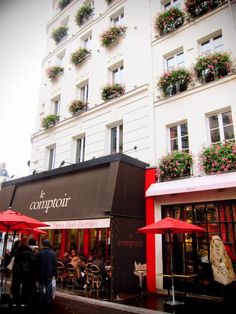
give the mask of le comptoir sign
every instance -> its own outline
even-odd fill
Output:
[[[30,210],[44,210],[46,214],[50,208],[68,207],[69,203],[71,199],[69,196],[68,198],[66,193],[65,193],[63,198],[45,199],[43,198],[46,198],[46,193],[42,190],[41,190],[39,198],[40,199],[36,201],[32,201],[30,204]]]

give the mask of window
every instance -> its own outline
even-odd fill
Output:
[[[87,49],[88,51],[92,50],[92,34],[90,34],[86,36],[83,38],[83,48]]]
[[[123,150],[123,125],[121,124],[110,128],[110,139],[111,137],[110,144],[110,153],[115,153],[122,152]]]
[[[200,43],[200,53],[203,54],[207,54],[215,52],[219,52],[224,50],[223,39],[221,34],[215,36],[204,41]]]
[[[187,123],[183,123],[185,124],[180,124],[169,128],[170,144],[170,150],[171,152],[176,150],[187,151],[189,150],[188,130],[188,128]]]
[[[89,90],[89,86],[88,81],[87,83],[80,87],[80,100],[84,102],[84,103],[88,103],[88,96]]]
[[[170,71],[176,69],[174,68],[183,67],[184,65],[184,53],[182,52],[178,52],[180,53],[177,53],[167,58],[166,59],[166,67],[167,71]]]
[[[114,83],[123,84],[124,82],[124,66],[122,65],[117,68],[113,70],[112,71],[112,83]]]
[[[57,65],[63,67],[64,67],[64,63],[65,51],[61,52],[60,54],[58,54],[56,58],[57,58]]]
[[[124,13],[123,9],[121,10],[111,17],[111,22],[113,26],[118,26],[122,24],[123,24],[124,20]]]
[[[181,8],[181,0],[171,0],[167,1],[164,1],[163,4],[164,11],[166,11],[170,9],[172,7],[176,7]]]
[[[84,161],[85,155],[85,136],[77,139],[76,140],[76,150],[75,159],[75,163],[78,163]]]
[[[48,150],[49,155],[47,156],[49,156],[48,159],[48,170],[52,170],[54,168],[55,164],[55,158],[56,148],[54,145],[52,148],[51,146]]]
[[[53,108],[52,109],[53,114],[58,115],[59,115],[60,109],[60,98],[58,98],[52,101]]]
[[[234,140],[234,133],[232,115],[231,111],[227,111],[225,112],[213,115],[208,118],[210,138],[210,142],[211,144],[215,144],[224,141],[230,140]]]

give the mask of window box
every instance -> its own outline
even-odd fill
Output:
[[[103,87],[101,96],[104,101],[106,101],[122,95],[125,93],[125,87],[123,85],[119,84],[115,83],[117,84],[109,84],[104,87]]]
[[[201,170],[202,170],[207,174],[212,174],[225,172],[233,170],[235,171],[236,169],[236,143],[230,142],[224,142],[226,143],[221,143],[213,145],[204,149],[201,153],[200,156],[200,160]]]
[[[59,0],[58,6],[60,10],[62,10],[73,0]]]
[[[177,93],[178,92],[182,92],[186,90],[191,80],[191,75],[189,71],[183,68],[179,69],[168,72],[165,72],[160,78],[158,82],[158,86],[164,95],[165,96],[171,96]]]
[[[87,104],[84,102],[80,100],[74,100],[70,103],[68,111],[73,115],[75,115],[82,112],[87,110]]]
[[[193,163],[192,155],[188,152],[182,151],[173,151],[160,159],[159,164],[158,173],[158,177],[159,181],[167,181],[182,177],[189,176],[190,176],[191,172],[191,168]]]
[[[56,44],[60,43],[63,38],[67,36],[68,31],[68,27],[64,25],[62,25],[57,28],[53,30],[52,35],[53,39],[55,40]]]
[[[60,66],[52,66],[48,68],[47,67],[46,73],[48,77],[51,81],[56,81],[59,77],[61,75],[64,73],[64,68]]]
[[[127,27],[122,25],[118,26],[114,26],[110,28],[101,35],[101,45],[105,47],[107,47],[111,45],[114,42],[124,35],[125,35]]]
[[[93,7],[92,9],[91,5],[87,4],[88,5],[83,5],[77,12],[75,18],[76,23],[80,26],[84,24],[92,15],[93,11]]]
[[[188,14],[192,17],[195,18],[204,14],[214,9],[222,3],[222,1],[220,0],[186,0],[185,3],[185,9]]]
[[[70,62],[71,60],[71,62],[74,66],[78,66],[90,55],[90,51],[89,51],[85,48],[79,48],[78,50],[74,51],[71,55]]]
[[[53,126],[59,122],[60,116],[54,114],[50,114],[52,115],[49,115],[43,118],[42,123],[42,128],[43,126],[46,130],[47,129],[52,126]]]
[[[180,9],[173,7],[168,10],[160,14],[156,17],[155,24],[155,29],[161,36],[173,31],[181,26],[184,22],[184,17],[185,15]]]
[[[232,69],[232,61],[229,54],[225,52],[218,52],[220,53],[215,53],[209,54],[205,56],[201,56],[198,58],[196,63],[194,67],[194,70],[197,77],[202,84],[215,80],[216,78],[220,78],[226,76]]]

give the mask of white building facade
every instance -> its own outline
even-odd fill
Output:
[[[126,0],[115,0],[111,1],[99,0],[89,1],[73,0],[61,10],[58,5],[58,1],[53,1],[54,15],[47,25],[48,40],[46,53],[42,66],[42,80],[34,134],[32,138],[31,172],[44,171],[60,167],[61,163],[76,163],[120,152],[147,163],[153,168],[157,168],[161,157],[175,150],[191,152],[193,157],[193,163],[190,180],[196,177],[205,175],[199,168],[199,154],[204,147],[229,140],[235,141],[236,127],[236,77],[235,70],[236,48],[236,1],[215,1],[215,6],[201,15],[195,17],[186,12],[186,1]],[[154,200],[152,211],[153,220],[160,219],[171,212],[177,217],[188,220],[183,214],[188,211],[195,212],[198,205],[206,212],[211,208],[221,207],[217,201],[227,201],[232,218],[229,223],[233,239],[228,240],[235,255],[236,235],[236,179],[234,175],[235,186],[225,184],[224,189],[217,188],[186,191],[188,180],[179,192],[173,193],[166,192],[174,182],[170,181],[164,193],[159,193],[159,185],[153,181],[152,191],[146,194]],[[207,56],[215,53],[228,53],[233,63],[225,74],[214,73],[214,78],[208,79],[208,71],[203,79],[198,79],[194,73],[194,68],[200,56]],[[185,12],[185,18],[181,25],[170,31],[156,32],[157,16],[175,7]],[[148,276],[150,290],[163,288],[163,279],[155,275],[163,272],[162,239],[157,235],[154,241],[155,257],[155,264]],[[175,84],[162,91],[158,83],[165,72],[177,70],[185,67],[190,73],[189,83],[183,89]],[[101,42],[101,35],[111,27],[125,26],[125,31],[111,44],[105,47]],[[102,100],[102,88],[108,84],[119,84],[125,88],[120,96]],[[185,241],[185,247],[181,270],[196,272],[199,266],[191,263],[186,246],[187,240],[194,242],[190,238]],[[86,58],[76,66],[71,61],[71,55],[80,48],[86,48],[89,52]],[[79,100],[85,105],[80,113],[72,115],[68,109],[73,100]],[[91,8],[91,12],[78,25],[75,20],[78,11],[85,6]],[[55,124],[46,128],[42,126],[42,119],[49,115],[59,116]],[[66,29],[66,35],[56,42],[52,37],[54,30],[61,26]],[[47,72],[54,66],[62,67],[62,72],[54,79],[48,79]],[[219,220],[213,222],[220,226],[212,234],[224,233]],[[205,243],[208,252],[211,231]],[[191,215],[191,222],[197,222]],[[167,266],[169,260],[164,260]]]

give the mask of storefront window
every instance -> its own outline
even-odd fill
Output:
[[[220,202],[213,202],[205,203],[163,206],[162,209],[162,217],[170,216],[202,227],[206,229],[206,233],[202,234],[175,234],[173,238],[174,242],[173,248],[174,252],[174,273],[188,273],[186,274],[196,273],[203,283],[207,283],[212,282],[212,275],[211,266],[209,260],[209,253],[210,243],[212,235],[219,235],[224,242],[225,248],[233,263],[236,267],[236,201],[224,201]],[[170,244],[168,235],[163,235],[163,273],[170,273],[170,263],[169,256]],[[211,293],[210,291],[206,291],[207,295]],[[179,289],[182,289],[180,284]]]

